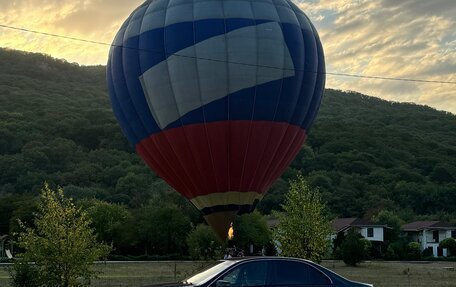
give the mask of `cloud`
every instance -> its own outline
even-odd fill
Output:
[[[132,11],[141,4],[141,0],[134,1],[112,0],[83,0],[79,1],[61,0],[34,0],[8,1],[0,0],[0,23],[12,26],[50,33],[103,42],[111,43],[119,27]],[[94,64],[106,64],[109,47],[56,38],[40,35],[21,32],[12,30],[0,29],[0,46],[13,48],[22,50],[39,52],[66,59],[70,62],[76,62],[87,65]]]
[[[321,1],[303,2],[299,4],[314,22],[320,34],[325,49],[329,71],[354,74],[403,78],[422,79],[441,81],[456,81],[456,5],[454,0],[436,0],[432,1],[412,0],[373,0],[322,0]],[[344,78],[328,75],[328,87],[357,91],[391,100],[412,102],[424,104],[456,113],[456,95],[454,91],[455,85],[406,82],[383,81],[368,79],[351,80]]]

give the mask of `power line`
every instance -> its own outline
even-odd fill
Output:
[[[450,81],[427,80],[421,79],[400,78],[389,77],[377,76],[359,75],[355,74],[337,73],[329,72],[324,73],[327,75],[331,75],[349,77],[361,78],[374,79],[382,80],[399,81],[416,82],[429,83],[450,84],[456,84],[456,82]]]
[[[59,38],[76,41],[92,44],[100,45],[112,47],[118,47],[122,48],[154,53],[164,53],[164,51],[156,51],[148,49],[142,49],[103,42],[62,35],[45,32],[23,28],[2,24],[0,24],[1,28],[9,29],[51,37]],[[423,79],[401,78],[379,76],[375,76],[354,74],[345,73],[329,72],[322,73],[320,74],[324,74],[334,76],[348,77],[359,78],[394,81],[416,82],[427,83],[450,84],[456,85],[456,82],[452,81],[427,80]],[[248,66],[274,69],[281,70],[296,70],[292,69],[270,66],[260,65],[238,62],[229,61],[214,59],[193,56],[177,54],[178,53],[167,53],[170,55],[180,57],[196,59],[209,61],[227,63]],[[310,73],[319,73],[321,72],[313,72],[302,70],[297,70],[300,71]]]
[[[42,35],[52,37],[60,38],[77,41],[82,42],[107,46],[111,46],[111,44],[103,42],[96,41],[67,36],[56,34],[39,31],[23,28],[0,24],[0,27],[8,29],[10,29],[25,32]]]

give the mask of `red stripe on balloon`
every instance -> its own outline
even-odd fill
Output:
[[[240,191],[252,191],[260,193],[267,191],[272,184],[285,170],[299,151],[306,138],[305,130],[300,127],[286,123],[255,121],[224,121],[202,124],[189,125],[164,131],[153,135],[141,141],[137,146],[137,152],[154,171],[174,188],[188,199],[217,192]]]

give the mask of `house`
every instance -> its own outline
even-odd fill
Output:
[[[447,256],[447,250],[445,249],[439,248],[439,243],[443,240],[451,237],[456,238],[456,227],[444,222],[438,221],[417,221],[406,224],[402,226],[402,230],[407,234],[411,241],[420,243],[421,251],[428,249],[432,249],[433,257],[443,256]]]
[[[384,242],[384,232],[385,228],[390,228],[386,225],[378,224],[373,223],[368,220],[356,218],[339,218],[331,221],[331,227],[333,231],[333,234],[331,238],[333,240],[340,234],[346,234],[350,230],[354,230],[358,232],[366,239],[373,242]]]
[[[1,236],[0,237],[0,262],[7,260],[12,258],[13,247],[13,243],[12,238],[8,235],[3,235]]]

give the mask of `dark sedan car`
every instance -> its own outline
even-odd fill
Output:
[[[236,258],[220,261],[212,267],[185,280],[180,284],[171,284],[167,286],[188,286],[213,287],[243,287],[266,286],[271,287],[300,286],[343,287],[366,287],[374,285],[350,281],[323,267],[310,261],[300,259],[280,257],[248,257],[244,258]]]

